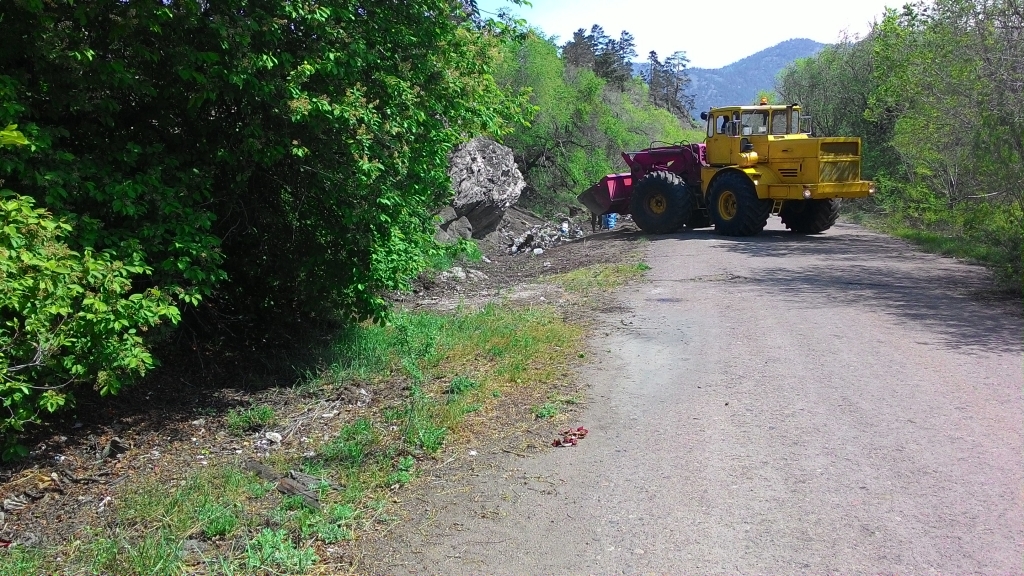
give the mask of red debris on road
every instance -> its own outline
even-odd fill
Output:
[[[554,439],[552,443],[552,447],[563,447],[576,446],[579,440],[585,438],[589,431],[585,428],[581,426],[575,429],[571,428],[567,429],[560,432],[560,437]]]

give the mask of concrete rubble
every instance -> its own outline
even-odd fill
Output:
[[[567,241],[582,238],[585,234],[581,226],[571,220],[563,219],[560,224],[545,223],[532,226],[528,231],[506,237],[509,255],[521,254],[529,252],[535,255],[543,254],[543,251]]]

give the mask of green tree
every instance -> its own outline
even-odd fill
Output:
[[[567,206],[575,205],[575,195],[607,174],[623,169],[620,153],[624,150],[645,148],[655,141],[680,141],[687,137],[682,122],[666,110],[652,104],[649,90],[643,79],[633,78],[621,86],[602,77],[589,67],[573,65],[588,61],[586,49],[589,41],[581,29],[574,40],[564,46],[560,54],[554,42],[535,31],[516,41],[505,43],[501,65],[497,72],[499,82],[513,92],[529,90],[531,103],[537,111],[529,125],[517,128],[503,140],[516,151],[517,161],[528,183],[522,203],[541,212],[564,211]]]
[[[30,152],[5,154],[0,174],[8,183],[76,226],[75,248],[110,250],[125,258],[140,258],[154,268],[147,285],[161,287],[183,305],[196,305],[203,297],[223,311],[252,316],[300,311],[376,316],[385,311],[382,291],[398,288],[421,268],[430,235],[430,209],[443,203],[450,192],[446,174],[446,153],[457,143],[477,133],[503,134],[522,108],[519,101],[507,98],[490,79],[489,65],[495,42],[445,14],[463,13],[454,1],[418,0],[396,12],[391,2],[246,2],[86,3],[19,0],[4,4],[2,19],[12,40],[0,48],[1,123],[19,119],[36,147]]]
[[[857,42],[846,39],[821,51],[816,57],[796,62],[781,74],[776,88],[786,101],[799,101],[813,114],[815,129],[823,135],[855,135],[863,137],[866,174],[881,181],[878,208],[899,225],[921,228],[972,245],[1003,277],[1021,284],[1024,217],[1024,93],[1024,19],[1019,0],[939,0],[909,4],[900,10],[888,10],[866,38]]]
[[[431,212],[450,198],[446,155],[456,144],[478,134],[504,135],[525,117],[526,97],[504,93],[491,76],[501,42],[492,30],[478,31],[456,0],[411,0],[398,9],[391,0],[300,2],[273,0],[99,2],[12,0],[0,5],[4,42],[0,43],[0,126],[17,123],[31,144],[0,149],[0,178],[39,223],[17,220],[6,241],[36,243],[47,254],[63,254],[55,269],[69,290],[106,290],[115,301],[161,303],[155,319],[127,307],[114,332],[101,332],[89,345],[108,355],[66,374],[77,381],[100,380],[119,370],[113,342],[130,334],[135,344],[147,322],[174,321],[188,307],[212,317],[255,321],[306,314],[361,318],[385,316],[384,291],[403,288],[433,250]],[[7,290],[21,282],[58,283],[39,269],[6,269]],[[64,327],[83,320],[71,300],[59,305],[52,321]],[[27,236],[24,227],[47,226],[50,236]],[[16,304],[3,321],[21,322]]]

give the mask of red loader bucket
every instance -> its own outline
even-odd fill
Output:
[[[594,214],[599,215],[611,213],[628,214],[632,188],[632,178],[630,173],[610,174],[578,196],[577,200],[585,206]]]

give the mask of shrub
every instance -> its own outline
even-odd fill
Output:
[[[39,421],[41,414],[53,412],[71,402],[73,385],[90,382],[102,395],[116,393],[123,384],[144,374],[155,362],[144,343],[142,333],[164,322],[176,322],[180,316],[166,294],[155,288],[134,289],[132,279],[147,276],[152,271],[141,259],[119,260],[113,251],[71,250],[65,240],[74,230],[67,222],[56,219],[43,209],[35,208],[33,199],[0,190],[0,359],[4,371],[0,386],[0,397],[6,410],[0,425],[0,437],[22,429],[26,423]]]

